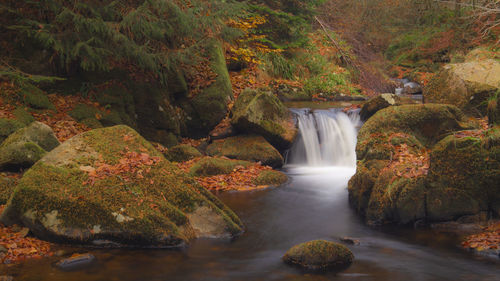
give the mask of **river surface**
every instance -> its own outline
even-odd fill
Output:
[[[310,139],[312,132],[303,129],[304,141],[294,146],[295,156],[284,170],[291,180],[283,186],[259,191],[223,193],[217,196],[239,215],[247,229],[241,236],[232,240],[220,240],[204,239],[195,241],[187,248],[176,250],[90,249],[97,259],[91,266],[73,271],[62,271],[54,267],[57,257],[27,262],[8,271],[17,280],[77,281],[90,280],[94,281],[187,280],[325,280],[368,281],[417,280],[456,281],[460,280],[483,281],[500,280],[500,262],[494,259],[478,257],[459,249],[459,238],[450,234],[436,232],[432,230],[395,227],[376,228],[365,225],[361,218],[349,207],[347,187],[348,180],[355,172],[352,153],[335,153],[323,147],[332,143],[328,138],[356,143],[351,130],[357,126],[358,119],[352,114],[344,116],[338,110],[309,113],[305,110],[298,110],[299,114],[314,114],[316,119],[303,115],[303,122],[318,124],[317,138]],[[307,273],[284,264],[280,259],[288,249],[296,244],[316,239],[336,241],[345,236],[360,240],[360,245],[348,245],[355,255],[354,263],[345,271],[320,274]],[[68,252],[88,253],[89,249],[67,248]],[[325,115],[332,118],[330,125],[325,125]],[[316,148],[304,147],[304,143],[315,143]],[[352,129],[346,122],[348,116],[352,122]],[[317,150],[323,151],[322,156],[317,156]],[[342,164],[327,166],[329,162]],[[347,145],[351,151],[355,146]]]

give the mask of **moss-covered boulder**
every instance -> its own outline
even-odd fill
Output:
[[[456,219],[465,215],[475,215],[482,211],[487,212],[493,211],[498,214],[498,206],[500,206],[500,156],[500,136],[495,136],[492,132],[488,132],[489,136],[484,138],[469,136],[452,135],[445,138],[435,145],[432,150],[429,173],[427,179],[428,184],[427,201],[427,211],[429,219],[436,221],[442,221]]]
[[[473,126],[467,122],[463,113],[456,107],[449,105],[428,104],[426,105],[407,105],[390,107],[379,111],[364,124],[359,133],[356,150],[358,161],[356,174],[349,181],[349,198],[351,205],[371,223],[378,224],[389,222],[393,222],[405,224],[424,218],[428,215],[428,205],[426,201],[428,190],[428,182],[427,171],[429,167],[429,151],[439,140],[456,131]]]
[[[201,152],[199,150],[192,146],[187,144],[182,144],[184,145],[180,145],[172,147],[165,153],[165,156],[168,160],[176,162],[182,162],[190,160],[202,156]]]
[[[323,240],[316,240],[304,243],[295,246],[288,250],[283,257],[283,262],[308,270],[320,271],[329,270],[334,270],[345,269],[352,263],[354,256],[348,248],[340,244]]]
[[[207,55],[210,59],[210,63],[211,69],[216,76],[215,81],[209,86],[193,96],[181,102],[181,106],[187,114],[186,122],[187,134],[194,137],[202,137],[207,135],[226,115],[228,111],[228,102],[233,99],[232,87],[222,46],[220,42],[213,40],[208,46],[207,51]]]
[[[229,237],[241,233],[241,222],[235,214],[194,180],[164,158],[151,144],[129,127],[121,125],[87,132],[72,138],[49,153],[24,174],[0,219],[5,224],[21,223],[30,228],[31,232],[41,238],[53,241],[100,245],[104,244],[164,247],[182,245],[197,237]]]
[[[20,95],[21,95],[26,105],[36,109],[55,109],[55,107],[50,101],[47,96],[43,91],[36,87],[30,84],[26,84],[28,85],[24,85],[21,89]]]
[[[13,111],[14,117],[15,115],[16,120],[20,122],[26,126],[35,121],[34,117],[22,107],[18,107]]]
[[[10,135],[16,131],[26,126],[22,123],[14,119],[0,118],[0,144]]]
[[[349,198],[352,206],[371,223],[380,224],[390,222],[406,224],[417,220],[438,221],[454,220],[464,216],[485,213],[499,214],[500,208],[500,150],[500,130],[496,126],[486,131],[474,130],[471,124],[467,122],[459,109],[453,106],[445,105],[429,104],[427,105],[400,106],[383,109],[377,113],[365,123],[358,136],[357,155],[358,159],[357,172],[349,182]]]
[[[229,158],[249,161],[260,162],[264,165],[267,165],[276,168],[283,166],[284,162],[283,158],[279,152],[261,136],[251,135],[243,135],[215,141],[207,147],[207,154],[211,156],[224,156]]]
[[[463,63],[445,65],[443,70],[432,78],[424,90],[424,98],[426,102],[435,103],[443,103],[455,105],[465,111],[476,114],[486,115],[486,108],[487,100],[499,90],[500,84],[500,62],[492,59],[471,60]]]
[[[237,99],[233,108],[232,115],[232,124],[238,130],[244,133],[253,133],[261,135],[279,150],[285,149],[291,146],[298,132],[290,112],[287,107],[283,105],[279,99],[270,92],[261,90],[254,90],[246,89]]]
[[[386,93],[387,94],[382,94],[367,101],[363,106],[360,112],[360,116],[361,120],[366,121],[378,111],[390,106],[394,106],[406,104],[411,104],[416,103],[410,99],[404,99],[394,94]]]
[[[392,145],[406,143],[411,147],[419,149],[426,145],[431,145],[433,144],[451,132],[471,127],[471,125],[467,123],[464,115],[457,107],[449,105],[431,104],[423,105],[406,105],[386,108],[378,112],[363,125],[358,136],[358,142],[356,150],[358,160],[371,160],[375,159],[384,160],[389,160],[394,153]],[[396,136],[395,133],[403,133]]]
[[[45,155],[46,151],[50,151],[59,145],[59,142],[55,136],[51,128],[44,124],[39,122],[33,122],[28,126],[17,131],[9,136],[0,146],[0,169],[15,169],[26,168],[31,166]]]
[[[13,192],[16,186],[16,184],[15,180],[7,177],[0,174],[0,205],[2,205],[6,204]]]
[[[279,186],[285,184],[288,180],[288,179],[287,175],[279,171],[270,170],[266,170],[266,171],[261,172],[254,181],[255,184],[259,186]]]
[[[232,172],[239,166],[246,167],[252,165],[252,163],[247,161],[235,160],[228,159],[222,158],[218,158],[206,157],[197,162],[192,166],[190,170],[190,174],[197,176],[210,176],[224,174],[228,174]]]

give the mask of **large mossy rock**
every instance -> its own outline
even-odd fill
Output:
[[[480,137],[453,135],[446,137],[433,147],[431,155],[431,163],[427,180],[428,184],[427,199],[427,212],[430,220],[439,221],[456,219],[465,215],[474,215],[480,212],[494,212],[498,216],[500,208],[500,130],[496,128],[488,131],[484,137]]]
[[[492,59],[467,61],[463,63],[453,64],[446,65],[443,70],[432,78],[424,90],[424,98],[426,102],[433,103],[442,103],[455,105],[464,111],[476,114],[486,115],[486,106],[488,99],[498,91],[500,87],[500,62]]]
[[[243,135],[214,141],[207,149],[207,154],[211,156],[224,156],[229,158],[249,161],[260,162],[264,165],[270,166],[274,168],[278,168],[283,166],[284,162],[283,158],[279,152],[261,136],[251,135]]]
[[[225,117],[228,111],[228,102],[233,99],[232,87],[222,46],[220,42],[215,40],[209,43],[207,50],[210,61],[211,70],[215,73],[216,77],[214,82],[209,86],[189,99],[182,100],[180,105],[187,114],[186,123],[186,130],[185,134],[195,137],[204,137]]]
[[[387,144],[398,145],[404,143],[418,150],[424,146],[433,144],[451,132],[467,128],[469,125],[466,121],[465,116],[457,107],[449,105],[429,104],[424,105],[406,105],[386,108],[378,112],[363,125],[359,133],[356,151],[358,160],[389,160],[391,155],[395,153],[392,146]],[[393,135],[396,133],[403,133],[400,135]]]
[[[188,144],[181,144],[183,145],[178,145],[171,148],[165,153],[165,157],[169,160],[175,162],[182,162],[190,160],[199,157],[203,156],[202,155],[200,151],[194,147]]]
[[[354,256],[348,248],[340,244],[323,240],[316,240],[304,243],[295,246],[288,250],[283,257],[283,262],[308,270],[320,271],[329,270],[334,270],[345,269],[352,263]]]
[[[99,244],[150,246],[158,247],[179,246],[197,237],[228,237],[241,233],[241,222],[233,212],[196,182],[163,157],[151,144],[129,127],[121,125],[113,127],[93,130],[74,137],[64,143],[48,154],[23,175],[0,219],[5,224],[21,223],[28,227],[37,236],[51,241],[68,242],[83,244]]]
[[[425,105],[405,105],[386,108],[378,112],[365,123],[359,132],[356,150],[358,160],[356,173],[349,182],[349,198],[351,205],[371,223],[395,222],[404,224],[417,220],[426,218],[427,213],[426,198],[428,190],[428,179],[426,175],[428,152],[435,144],[448,135],[453,132],[469,128],[471,124],[467,123],[464,115],[457,107],[449,105],[429,104]],[[395,159],[403,151],[404,160]],[[413,170],[414,174],[406,174]]]
[[[0,169],[18,169],[30,167],[45,155],[47,151],[50,151],[59,145],[59,142],[50,127],[40,122],[33,122],[28,126],[17,131],[9,136],[0,146]]]
[[[26,126],[22,123],[14,119],[0,118],[0,144],[10,135],[16,131]]]
[[[290,147],[296,137],[298,132],[290,112],[286,106],[284,106],[280,100],[270,92],[261,90],[252,90],[246,89],[237,99],[233,108],[232,115],[232,125],[238,130],[247,134],[253,133],[261,135],[265,138],[274,146],[280,150]]]

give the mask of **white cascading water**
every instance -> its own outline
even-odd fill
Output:
[[[356,167],[356,160],[355,149],[357,137],[357,132],[361,124],[358,111],[352,111],[347,114],[340,109],[318,110],[312,111],[308,109],[292,109],[292,112],[296,114],[299,128],[299,137],[289,153],[286,166],[332,167],[330,166],[343,167]]]

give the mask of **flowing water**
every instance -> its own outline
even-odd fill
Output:
[[[242,193],[222,193],[219,197],[240,216],[246,227],[246,232],[234,240],[199,240],[183,250],[90,250],[98,259],[91,267],[64,273],[53,266],[56,258],[28,262],[20,267],[10,269],[16,276],[16,280],[49,280],[53,281],[108,280],[132,281],[147,280],[361,280],[385,281],[398,280],[456,280],[488,281],[500,280],[500,262],[491,259],[476,257],[459,249],[457,238],[449,234],[441,234],[426,230],[416,230],[404,228],[369,228],[348,206],[347,182],[355,172],[353,153],[356,137],[356,127],[360,125],[355,112],[347,115],[337,110],[326,110],[311,112],[307,110],[294,110],[298,117],[301,134],[298,142],[293,148],[285,170],[291,178],[289,183],[278,188]],[[344,236],[353,237],[362,241],[360,245],[350,246],[355,256],[355,261],[347,270],[338,273],[312,274],[287,266],[280,261],[282,256],[292,245],[315,239],[325,239],[335,241]],[[89,249],[75,249],[84,252]]]

